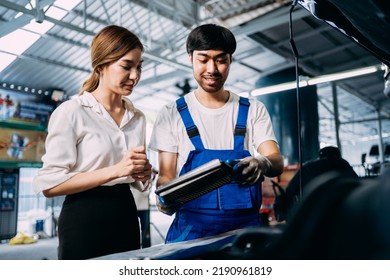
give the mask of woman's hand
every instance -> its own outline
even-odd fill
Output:
[[[147,157],[144,146],[139,146],[130,149],[123,157],[121,161],[116,165],[118,172],[118,177],[131,176],[134,180],[145,182],[151,178],[152,171],[152,167]]]
[[[136,181],[140,181],[144,183],[145,182],[149,180],[151,180],[152,170],[152,166],[149,162],[148,159],[144,166],[144,169],[141,171],[137,171],[131,175]]]

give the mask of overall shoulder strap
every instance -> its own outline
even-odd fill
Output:
[[[244,141],[246,132],[247,120],[250,103],[249,104],[249,99],[244,97],[240,97],[239,104],[239,108],[236,125],[235,127],[234,138],[234,149],[236,150],[240,149],[244,150]]]
[[[202,143],[198,129],[195,124],[189,112],[187,104],[183,96],[180,98],[176,100],[177,109],[181,117],[185,127],[188,135],[192,143],[195,147],[197,149],[204,149],[203,143]]]

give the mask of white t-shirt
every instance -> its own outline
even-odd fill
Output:
[[[84,92],[81,96],[63,103],[51,114],[48,126],[48,135],[45,144],[45,154],[42,158],[43,166],[39,171],[33,182],[33,186],[36,193],[54,187],[81,172],[91,171],[116,164],[121,160],[128,149],[136,146],[145,145],[145,138],[146,122],[144,114],[133,106],[132,102],[128,98],[123,98],[126,112],[119,127],[102,105],[88,92]],[[135,183],[133,177],[127,176],[110,181],[103,185],[112,185],[120,183],[133,183],[134,187],[139,188],[140,181]]]
[[[234,128],[236,123],[239,105],[239,96],[231,92],[229,99],[223,107],[216,109],[211,109],[204,106],[197,100],[194,91],[185,95],[185,100],[188,106],[189,111],[199,131],[204,147],[208,149],[222,150],[227,149],[232,150],[234,147]],[[174,101],[161,109],[156,119],[148,148],[158,151],[164,151],[174,153],[178,153],[177,173],[179,173],[186,161],[190,151],[195,149],[187,134],[184,124],[178,111]],[[268,112],[263,103],[250,97],[250,104],[247,122],[247,129],[245,138],[244,149],[248,150],[253,156],[256,152],[259,145],[265,141],[270,140],[277,142],[273,130],[271,121]]]

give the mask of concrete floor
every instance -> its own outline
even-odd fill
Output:
[[[57,260],[57,251],[58,241],[57,236],[53,238],[44,238],[40,239],[35,243],[31,244],[13,245],[9,245],[8,240],[3,240],[0,244],[0,260]],[[151,211],[151,222],[150,226],[151,238],[151,246],[162,244],[164,243],[165,236],[173,217],[168,216],[157,211]]]
[[[48,238],[46,239],[40,239],[35,243],[31,244],[13,245],[9,245],[8,243],[4,243],[0,244],[0,260],[57,260],[57,254],[58,238]]]

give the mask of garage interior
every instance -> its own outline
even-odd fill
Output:
[[[265,102],[276,102],[278,94],[298,95],[296,76],[299,78],[299,88],[315,87],[317,101],[312,108],[301,107],[298,112],[307,124],[313,121],[319,122],[315,132],[294,131],[288,136],[294,145],[280,134],[281,150],[285,158],[285,165],[295,171],[302,162],[316,157],[319,148],[331,145],[339,147],[343,156],[351,165],[360,177],[378,176],[390,158],[390,98],[384,94],[384,64],[390,65],[389,5],[380,1],[317,1],[319,5],[335,5],[348,16],[345,7],[351,7],[352,18],[363,20],[351,22],[358,30],[365,22],[371,29],[361,31],[370,33],[372,45],[378,49],[369,49],[370,43],[344,34],[327,16],[310,9],[310,1],[298,1],[293,10],[289,0],[206,0],[188,1],[166,0],[34,0],[0,0],[0,92],[3,98],[10,93],[41,98],[54,108],[63,102],[77,96],[83,82],[91,73],[89,57],[90,42],[95,33],[105,26],[112,24],[122,25],[138,35],[146,46],[141,81],[130,98],[137,108],[144,112],[148,120],[147,133],[149,137],[156,116],[160,109],[196,87],[185,48],[186,37],[193,27],[205,23],[215,23],[228,27],[237,38],[238,48],[234,55],[229,78],[224,87],[242,96],[251,96]],[[12,160],[0,159],[0,167],[5,175],[11,169],[17,173],[18,189],[12,198],[19,197],[13,206],[15,211],[3,211],[0,232],[0,237],[6,242],[19,231],[24,229],[32,233],[37,230],[37,220],[47,220],[44,231],[48,236],[55,236],[54,217],[58,215],[62,199],[47,199],[40,195],[36,196],[30,188],[31,180],[40,164],[40,160]],[[160,217],[152,198],[150,204],[152,221],[150,229],[154,234],[154,245],[162,244],[166,224],[156,224]],[[0,128],[5,131],[18,130],[30,130],[45,134],[45,128],[10,123],[1,119]],[[304,141],[310,132],[317,141],[313,149],[309,149],[300,156],[296,140]],[[293,121],[271,116],[277,127],[291,126]],[[293,102],[284,106],[285,111],[297,111],[297,105]],[[150,152],[153,165],[157,166],[157,156]],[[295,44],[298,56],[291,50],[291,40]],[[378,43],[372,38],[384,40]],[[271,95],[276,99],[267,99]]]

